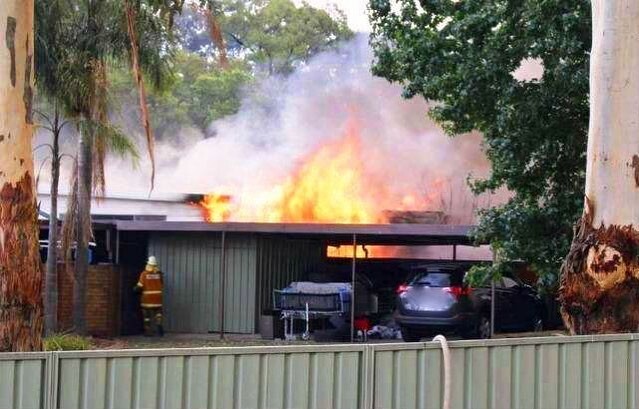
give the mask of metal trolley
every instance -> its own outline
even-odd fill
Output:
[[[318,318],[345,314],[350,311],[350,305],[351,295],[350,291],[342,291],[331,293],[309,293],[291,290],[292,289],[285,289],[283,290],[274,290],[274,309],[281,311],[281,319],[284,320],[284,331],[286,340],[295,340],[294,327],[294,319],[301,319],[305,321],[305,331],[300,335],[303,340],[310,340],[310,320]]]

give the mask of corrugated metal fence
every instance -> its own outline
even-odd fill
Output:
[[[371,408],[441,408],[443,396],[443,377],[442,354],[438,344],[430,343],[408,344],[342,345],[315,345],[272,347],[68,352],[39,354],[0,354],[0,409],[151,408],[242,408],[290,408],[294,409]],[[452,408],[639,408],[639,335],[611,335],[591,337],[564,337],[452,342]]]
[[[50,372],[52,360],[52,353],[28,353],[0,354],[0,409],[22,409],[53,408],[47,403],[45,404],[47,393],[55,387],[48,382],[56,378]]]

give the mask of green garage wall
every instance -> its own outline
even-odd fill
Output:
[[[259,236],[248,233],[226,233],[226,256],[225,316],[224,321],[225,331],[233,333],[256,333],[258,315],[263,311],[272,309],[272,290],[283,288],[291,282],[304,279],[312,269],[320,268],[324,259],[323,244],[319,241],[270,236]],[[221,277],[221,233],[155,232],[149,237],[149,254],[157,257],[165,278],[165,326],[167,331],[187,333],[219,332],[219,308]]]
[[[149,240],[149,254],[157,256],[165,281],[165,299],[164,303],[165,327],[169,332],[199,333],[218,332],[220,328],[219,318],[221,275],[221,234],[180,232],[176,233],[152,233]],[[257,243],[255,238],[247,235],[235,235],[227,233],[225,247],[226,275],[224,293],[225,306],[224,327],[225,332],[236,333],[254,333],[256,328],[256,279]]]
[[[272,310],[273,306],[273,290],[283,288],[292,282],[306,279],[309,273],[314,270],[321,269],[324,259],[324,246],[322,242],[315,240],[292,239],[266,236],[258,238],[257,255],[258,280],[260,291],[259,305],[262,311]]]

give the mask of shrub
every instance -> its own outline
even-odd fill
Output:
[[[73,334],[57,334],[44,338],[44,349],[47,351],[63,351],[86,350],[92,348],[91,340],[88,338]]]

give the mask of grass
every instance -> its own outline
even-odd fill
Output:
[[[44,349],[47,351],[72,351],[93,349],[93,345],[90,338],[80,336],[73,334],[57,334],[44,338]]]

